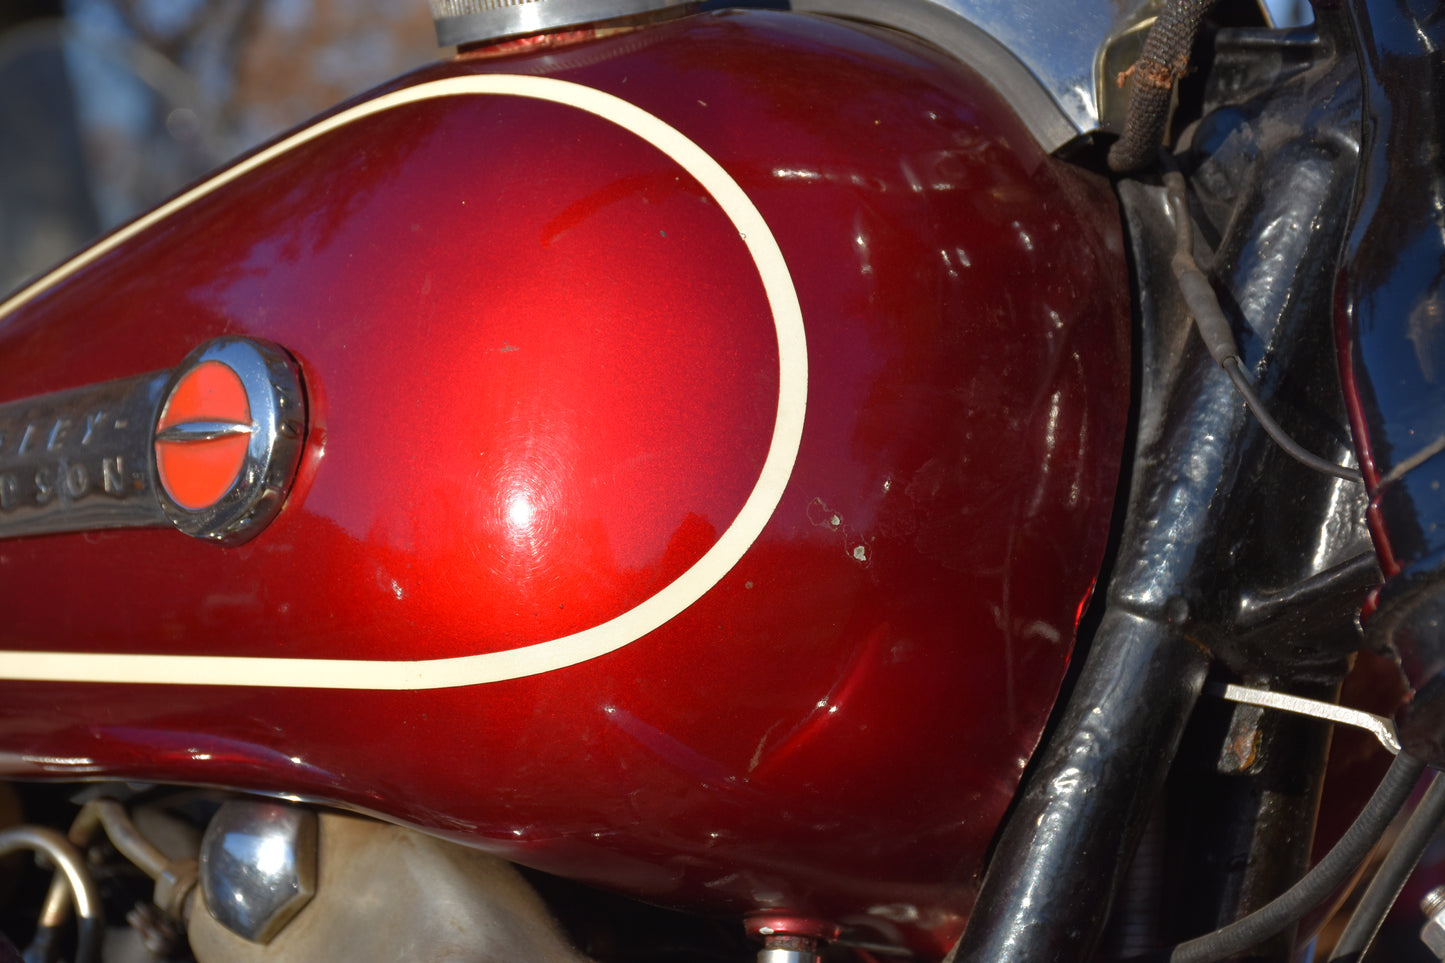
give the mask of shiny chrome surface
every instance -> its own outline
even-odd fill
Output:
[[[813,951],[775,947],[768,947],[759,951],[757,958],[758,963],[818,963],[821,959],[820,953]]]
[[[162,525],[167,521],[155,497],[149,450],[150,430],[167,376],[161,372],[0,404],[0,538],[92,529]]]
[[[251,942],[264,944],[272,940],[310,900],[316,891],[317,857],[317,820],[313,811],[278,803],[254,801],[231,801],[223,805],[208,825],[202,843],[200,863],[201,887],[207,912],[223,927]]]
[[[508,862],[476,850],[397,826],[327,811],[319,816],[319,874],[314,901],[267,945],[240,939],[200,905],[194,906],[187,935],[199,963],[311,963],[318,960],[344,960],[350,963],[393,963],[400,960],[433,963],[585,963],[585,958],[570,946],[537,893]]]
[[[187,423],[174,425],[158,431],[155,438],[159,441],[208,441],[234,435],[252,435],[252,427],[248,424],[206,421],[196,421]]]
[[[174,371],[150,373],[0,404],[0,538],[107,529],[165,526],[168,522],[189,535],[232,543],[252,538],[279,510],[300,456],[305,430],[305,405],[298,367],[280,348],[252,340],[225,337],[207,342]],[[157,476],[156,443],[181,446],[243,435],[249,438],[233,482],[214,503],[189,509],[172,498]],[[155,430],[163,420],[176,386],[195,368],[213,360],[227,366],[239,380],[250,415],[242,422],[193,419]]]
[[[880,24],[926,38],[984,74],[1013,106],[1043,148],[1052,152],[1082,134],[1101,129],[1115,130],[1119,115],[1110,105],[1112,80],[1103,69],[1114,41],[1136,46],[1139,26],[1153,17],[1159,5],[1151,0],[1084,0],[1061,7],[1047,0],[888,0],[790,0],[794,10],[834,15]]]
[[[185,376],[209,362],[219,362],[238,376],[249,408],[250,423],[220,422],[206,418],[169,425],[156,432],[156,442],[199,443],[244,434],[249,438],[235,481],[221,498],[208,505],[189,508],[171,494],[164,483],[156,487],[164,513],[178,529],[193,536],[231,543],[241,542],[255,535],[278,514],[300,459],[305,433],[306,408],[299,369],[288,355],[274,345],[242,338],[218,338],[201,347],[173,374],[165,405],[158,415],[162,423]]]
[[[1420,938],[1436,958],[1445,960],[1445,886],[1440,886],[1431,890],[1421,902],[1421,911],[1426,915],[1427,919],[1420,933]]]
[[[684,6],[697,0],[430,0],[439,45],[446,46],[489,42],[522,35],[579,26]]]

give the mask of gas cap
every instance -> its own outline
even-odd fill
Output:
[[[446,46],[482,43],[531,34],[599,23],[696,4],[699,0],[430,0],[439,45]]]

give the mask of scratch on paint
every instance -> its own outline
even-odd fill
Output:
[[[749,762],[748,768],[748,772],[751,773],[757,769],[761,762],[765,745],[774,730],[781,724],[781,719],[767,729],[760,740]]]

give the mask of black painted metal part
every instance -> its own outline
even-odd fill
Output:
[[[1365,495],[1358,483],[1317,473],[1295,462],[1265,435],[1191,326],[1169,267],[1173,233],[1163,189],[1145,180],[1119,184],[1133,254],[1139,329],[1138,429],[1127,507],[1101,623],[1065,709],[1027,776],[1022,796],[1003,831],[956,959],[997,963],[1090,960],[1154,799],[1168,772],[1211,660],[1256,683],[1325,691],[1337,684],[1359,639],[1353,616],[1378,577],[1362,523]],[[1359,85],[1346,19],[1325,10],[1316,29],[1300,31],[1221,30],[1203,117],[1177,158],[1191,183],[1197,249],[1233,328],[1241,359],[1264,400],[1293,438],[1336,462],[1351,456],[1331,328],[1332,283],[1345,233],[1358,159]],[[1216,922],[1225,922],[1273,898],[1308,860],[1309,834],[1275,834],[1269,793],[1244,792],[1237,818],[1275,840],[1220,895]],[[1317,762],[1322,747],[1313,734],[1297,750]],[[1287,959],[1284,943],[1251,959]],[[1319,787],[1302,786],[1296,795],[1310,808]]]
[[[1370,521],[1382,568],[1389,579],[1365,628],[1375,645],[1396,651],[1415,695],[1399,721],[1405,749],[1438,766],[1445,765],[1445,190],[1445,6],[1426,0],[1354,0],[1350,6],[1364,88],[1363,154],[1349,239],[1337,289],[1336,316],[1341,368],[1361,463],[1371,492]]]

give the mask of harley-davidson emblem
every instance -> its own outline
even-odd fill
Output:
[[[279,511],[301,455],[306,416],[300,372],[294,361],[277,346],[249,339],[221,338],[201,346],[176,369],[0,404],[0,538],[97,529],[171,524],[190,535],[232,543],[243,541],[258,533]]]
[[[250,436],[254,431],[246,390],[237,372],[219,361],[206,361],[190,369],[179,379],[163,407],[157,424],[155,450],[158,473],[163,491],[179,506],[191,510],[203,510],[216,504],[232,489],[244,466]]]

